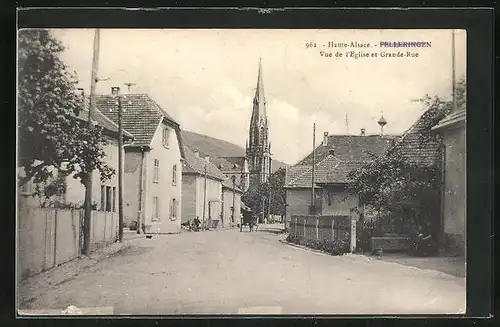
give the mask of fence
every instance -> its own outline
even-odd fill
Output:
[[[354,251],[356,236],[356,222],[349,216],[292,216],[290,222],[289,233],[312,240],[327,240],[331,241],[340,240],[345,240],[351,242],[351,251]]]
[[[67,209],[45,208],[26,206],[20,206],[18,213],[18,276],[21,280],[76,258],[80,255],[83,241],[83,230],[82,226],[84,213],[82,209]],[[118,219],[116,214],[111,212],[93,211],[91,222],[91,249],[93,250],[116,241],[118,233]]]

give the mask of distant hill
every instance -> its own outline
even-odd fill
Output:
[[[221,158],[226,157],[245,157],[245,149],[242,147],[226,141],[189,131],[182,131],[182,139],[184,144],[193,150],[197,150],[201,153],[206,154],[213,157],[217,157]],[[290,166],[280,161],[272,160],[272,168],[273,172],[280,168]]]

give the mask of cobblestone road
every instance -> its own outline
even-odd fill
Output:
[[[415,268],[356,255],[336,257],[312,252],[292,247],[278,242],[285,236],[272,233],[264,229],[253,233],[228,230],[201,232],[186,232],[176,235],[155,236],[151,239],[137,238],[130,241],[132,246],[127,250],[88,269],[71,280],[56,286],[30,303],[28,309],[63,309],[71,305],[78,307],[113,307],[114,314],[250,314],[254,313],[287,314],[342,314],[459,313],[465,310],[465,279],[432,271]]]

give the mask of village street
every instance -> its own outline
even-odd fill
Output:
[[[257,232],[240,231],[235,229],[201,232],[184,232],[180,234],[155,236],[151,239],[135,236],[129,240],[131,247],[109,259],[100,262],[71,280],[54,287],[47,293],[29,303],[29,309],[63,309],[71,305],[79,307],[113,307],[114,314],[285,314],[426,313],[457,313],[465,309],[465,278],[457,277],[430,270],[425,270],[358,255],[336,257],[292,247],[280,242],[285,236],[264,227]]]

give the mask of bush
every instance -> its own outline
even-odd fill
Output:
[[[286,239],[286,241],[292,243],[305,246],[315,250],[319,250],[327,253],[333,255],[342,255],[350,252],[349,242],[346,240],[337,240],[333,241],[329,240],[314,240],[306,239],[300,236],[293,234],[289,234]]]

